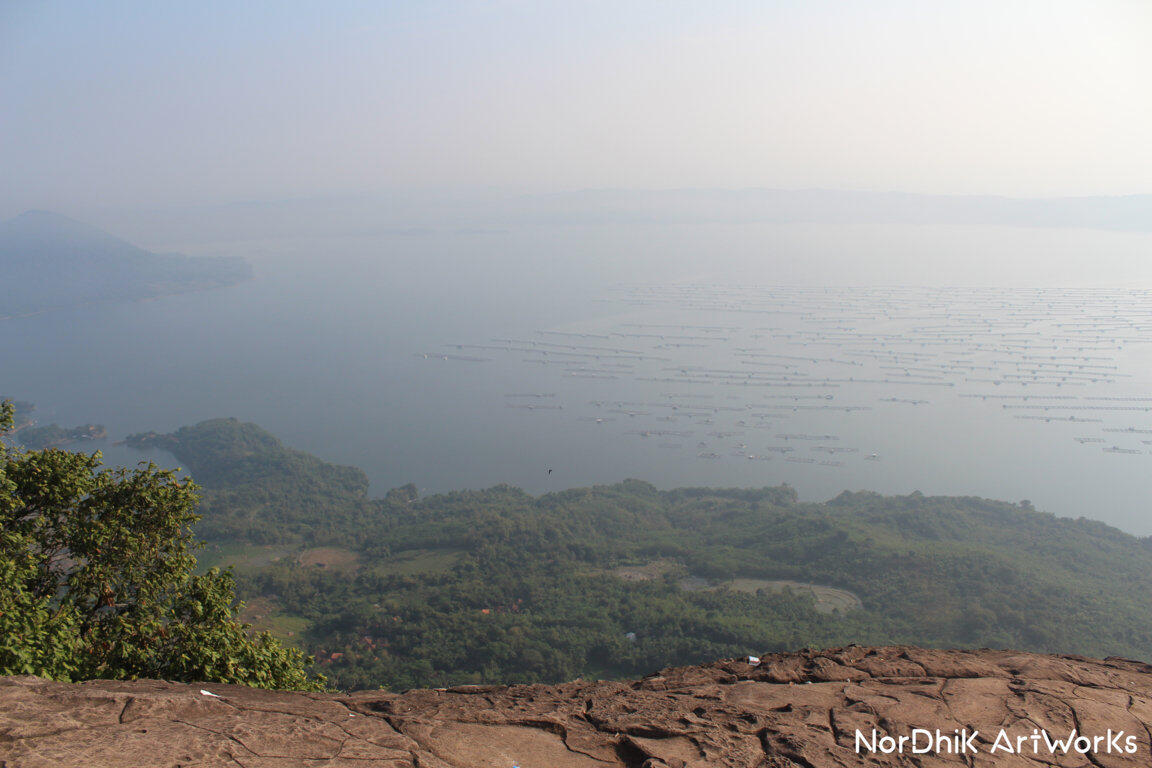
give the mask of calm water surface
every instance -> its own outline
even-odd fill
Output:
[[[973,495],[1031,502],[1058,515],[1096,518],[1139,534],[1152,533],[1146,502],[1152,490],[1152,412],[1152,329],[1148,235],[1079,231],[913,227],[822,228],[811,225],[655,227],[633,226],[431,233],[202,246],[183,244],[187,252],[245,255],[254,262],[258,279],[230,289],[65,311],[0,323],[0,391],[38,404],[40,423],[105,423],[111,438],[100,446],[111,463],[136,461],[138,454],[110,443],[136,431],[164,430],[228,415],[259,423],[291,445],[366,470],[376,493],[410,481],[429,492],[509,482],[537,492],[637,477],[660,485],[759,486],[790,482],[808,499],[826,499],[845,489]],[[1085,379],[1059,382],[1048,374],[1088,365]],[[948,285],[977,286],[980,291],[942,291]]]

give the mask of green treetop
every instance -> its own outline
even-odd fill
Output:
[[[150,463],[131,470],[101,468],[101,456],[54,449],[24,452],[0,442],[0,585],[0,674],[33,674],[60,680],[149,678],[236,683],[265,688],[322,690],[326,681],[305,671],[311,659],[264,633],[255,635],[234,617],[233,579],[229,573],[215,570],[196,576],[192,526],[196,521],[197,488],[190,480]],[[0,404],[0,437],[13,428],[13,406],[7,402]]]

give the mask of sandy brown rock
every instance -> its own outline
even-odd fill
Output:
[[[289,768],[294,766],[428,768],[693,768],[707,766],[761,766],[765,768],[819,768],[863,765],[978,766],[1152,766],[1152,666],[1122,659],[1100,660],[999,651],[945,651],[895,647],[854,647],[765,657],[758,667],[739,661],[670,669],[634,682],[576,682],[552,686],[466,686],[452,689],[322,695],[260,691],[236,686],[100,681],[70,686],[27,677],[0,678],[0,766],[28,768],[241,766],[245,768]],[[872,754],[856,752],[856,733],[905,736],[914,728],[979,730],[976,754]],[[1104,741],[1087,754],[1026,748],[1023,754],[990,751],[1001,729],[1011,740],[1041,730],[1063,740],[1073,730],[1090,737],[1118,731],[1134,736],[1135,754],[1107,749]]]

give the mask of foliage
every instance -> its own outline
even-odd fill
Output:
[[[178,433],[180,457],[197,467],[199,445],[221,465],[239,456],[241,470],[196,475],[207,484],[204,522],[244,520],[253,478],[276,505],[264,505],[254,526],[298,526],[300,552],[247,567],[236,588],[277,615],[297,618],[292,640],[316,655],[323,670],[341,687],[409,687],[474,682],[526,682],[639,675],[661,666],[767,651],[851,643],[912,643],[929,646],[1010,647],[1036,651],[1152,658],[1152,618],[1146,603],[1152,588],[1152,546],[1098,522],[1057,518],[1026,506],[984,499],[847,493],[822,504],[800,502],[792,488],[659,490],[641,480],[534,496],[507,485],[418,499],[412,487],[396,489],[377,501],[341,489],[339,469],[293,457],[301,478],[281,473],[284,448],[253,425],[207,423]],[[863,609],[829,613],[804,592],[770,589],[740,592],[734,579],[802,582],[850,591],[862,600]],[[349,565],[317,564],[302,548],[321,539],[355,551]],[[292,506],[304,478],[310,492]]]
[[[6,588],[0,591],[0,674],[28,674],[71,679],[77,670],[77,627],[72,613],[55,611],[51,596],[37,595],[24,586],[36,578],[38,565],[31,542],[12,531],[0,531],[0,581]]]
[[[192,527],[195,522],[196,487],[189,480],[150,464],[131,470],[101,468],[99,453],[87,455],[54,449],[27,452],[0,444],[0,580],[6,587],[0,597],[0,673],[30,673],[63,680],[142,677],[239,683],[261,687],[320,689],[324,680],[308,675],[304,655],[265,634],[253,636],[233,616],[232,575],[214,570],[194,576]],[[6,403],[0,417],[0,434],[12,426],[12,407]]]
[[[311,620],[310,649],[344,654],[324,667],[339,686],[442,685],[456,682],[561,680],[575,675],[630,676],[664,665],[808,646],[901,642],[932,646],[1007,647],[1053,652],[1152,657],[1152,623],[1145,597],[1152,588],[1152,555],[1140,540],[1098,523],[1063,519],[1000,502],[972,498],[892,497],[853,493],[824,504],[801,504],[785,489],[659,491],[640,482],[533,497],[505,488],[432,497],[401,508],[381,508],[377,527],[364,532],[360,573],[321,572],[282,561],[242,585],[253,593],[277,594],[282,608]],[[768,591],[748,595],[722,586],[735,577],[800,581],[849,590],[861,598],[864,609],[843,614],[820,613],[809,596]],[[457,564],[436,574],[389,575],[380,566],[400,559],[412,548],[460,548],[467,553]],[[627,581],[615,575],[619,565],[670,564],[668,571],[643,581]],[[700,581],[711,582],[713,589],[694,589]]]
[[[31,414],[35,409],[35,405],[30,402],[17,400],[0,394],[0,403],[6,403],[11,406],[12,429],[19,430],[30,424],[32,420]]]
[[[330,464],[313,456],[285,447],[273,436],[258,426],[228,418],[211,420],[167,434],[148,433],[128,436],[126,443],[138,448],[157,447],[171,452],[207,490],[200,510],[204,517],[197,534],[208,541],[229,541],[237,539],[259,543],[307,542],[328,543],[344,539],[348,531],[355,530],[366,510],[368,481],[361,469]]]

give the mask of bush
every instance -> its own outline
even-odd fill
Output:
[[[284,647],[268,633],[254,634],[235,618],[232,576],[216,570],[196,576],[192,526],[196,521],[197,488],[190,480],[150,463],[131,470],[102,468],[100,453],[90,455],[54,449],[23,451],[0,442],[0,585],[0,674],[34,674],[60,680],[152,678],[246,684],[257,687],[323,690],[325,680],[306,671],[312,660],[296,649]],[[0,404],[0,437],[12,429],[13,411],[10,403]]]

